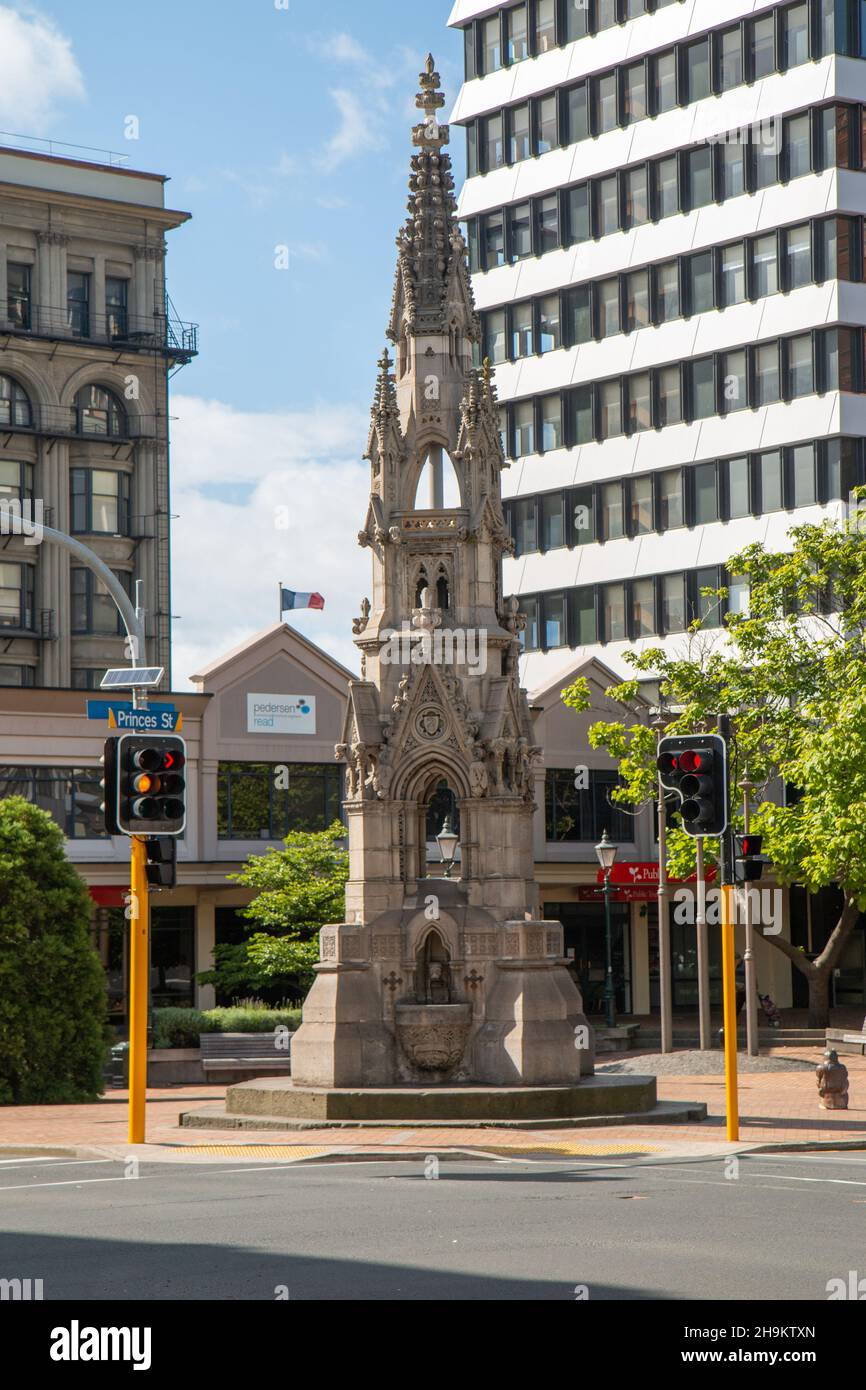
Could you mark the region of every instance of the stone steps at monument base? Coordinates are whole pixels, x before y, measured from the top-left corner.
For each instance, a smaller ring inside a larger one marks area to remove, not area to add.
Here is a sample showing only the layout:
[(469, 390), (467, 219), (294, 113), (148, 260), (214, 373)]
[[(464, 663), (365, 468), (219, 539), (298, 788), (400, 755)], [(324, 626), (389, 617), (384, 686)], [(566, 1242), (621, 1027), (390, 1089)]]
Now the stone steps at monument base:
[[(470, 1120), (464, 1119), (442, 1120), (326, 1120), (292, 1119), (282, 1116), (228, 1114), (224, 1107), (215, 1105), (179, 1114), (180, 1126), (187, 1129), (256, 1131), (292, 1131), (371, 1129), (379, 1130), (420, 1129), (486, 1130), (491, 1129), (537, 1130), (580, 1129), (624, 1125), (682, 1124), (707, 1119), (707, 1106), (704, 1102), (666, 1101), (658, 1103), (649, 1110), (616, 1115), (593, 1115), (539, 1119), (501, 1120)], [(395, 1149), (391, 1157), (400, 1158), (400, 1151)]]

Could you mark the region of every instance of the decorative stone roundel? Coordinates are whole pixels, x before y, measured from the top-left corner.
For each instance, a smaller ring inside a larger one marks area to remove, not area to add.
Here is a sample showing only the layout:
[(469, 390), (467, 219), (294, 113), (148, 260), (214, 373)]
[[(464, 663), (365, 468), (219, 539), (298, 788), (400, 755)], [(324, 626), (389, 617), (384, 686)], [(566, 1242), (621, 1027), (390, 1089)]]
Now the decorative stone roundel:
[(430, 740), (439, 739), (445, 731), (446, 725), (444, 715), (438, 708), (430, 707), (420, 709), (415, 719), (415, 729), (421, 737)]

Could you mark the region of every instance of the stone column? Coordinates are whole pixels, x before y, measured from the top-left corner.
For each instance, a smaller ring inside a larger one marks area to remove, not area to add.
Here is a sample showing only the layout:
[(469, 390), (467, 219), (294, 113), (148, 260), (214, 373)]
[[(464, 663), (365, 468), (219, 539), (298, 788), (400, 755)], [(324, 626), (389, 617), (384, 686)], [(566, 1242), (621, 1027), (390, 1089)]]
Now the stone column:
[(92, 336), (102, 340), (106, 335), (106, 303), (105, 272), (105, 255), (101, 252), (97, 252), (94, 258), (93, 293), (90, 311), (91, 319), (90, 330)]
[(0, 239), (0, 328), (5, 328), (8, 324), (8, 301), (7, 258), (7, 246), (5, 240)]

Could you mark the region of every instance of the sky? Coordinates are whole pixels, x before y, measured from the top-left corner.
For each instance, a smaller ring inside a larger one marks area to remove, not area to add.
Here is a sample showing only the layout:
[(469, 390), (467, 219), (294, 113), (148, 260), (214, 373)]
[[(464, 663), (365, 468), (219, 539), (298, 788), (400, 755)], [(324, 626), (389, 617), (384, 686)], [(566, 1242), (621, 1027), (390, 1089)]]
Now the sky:
[[(179, 318), (200, 324), (199, 356), (172, 380), (173, 689), (183, 690), (197, 670), (278, 619), (277, 585), (324, 594), (326, 610), (295, 612), (290, 622), (354, 671), (358, 665), (350, 624), (370, 586), (370, 557), (356, 543), (369, 491), (369, 466), (364, 460), (377, 361), (385, 342), (396, 258), (394, 238), (405, 217), (418, 73), (432, 49), (450, 105), (462, 79), (462, 37), (445, 27), (452, 0), (149, 0), (143, 5), (104, 0), (27, 4), (0, 0), (0, 131), (118, 152), (134, 167), (167, 174), (166, 204), (192, 213), (192, 221), (168, 234), (167, 285)], [(456, 131), (453, 152), (458, 189), (464, 173), (462, 132)]]

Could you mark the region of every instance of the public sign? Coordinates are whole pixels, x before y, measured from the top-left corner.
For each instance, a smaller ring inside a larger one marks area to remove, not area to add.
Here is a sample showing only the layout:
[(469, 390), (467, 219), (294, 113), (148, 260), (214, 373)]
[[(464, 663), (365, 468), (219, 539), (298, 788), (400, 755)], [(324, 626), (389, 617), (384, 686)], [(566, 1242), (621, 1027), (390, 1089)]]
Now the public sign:
[(182, 730), (183, 716), (172, 703), (151, 703), (147, 709), (135, 709), (132, 702), (87, 700), (87, 720), (107, 720), (109, 728), (130, 732), (173, 732)]

